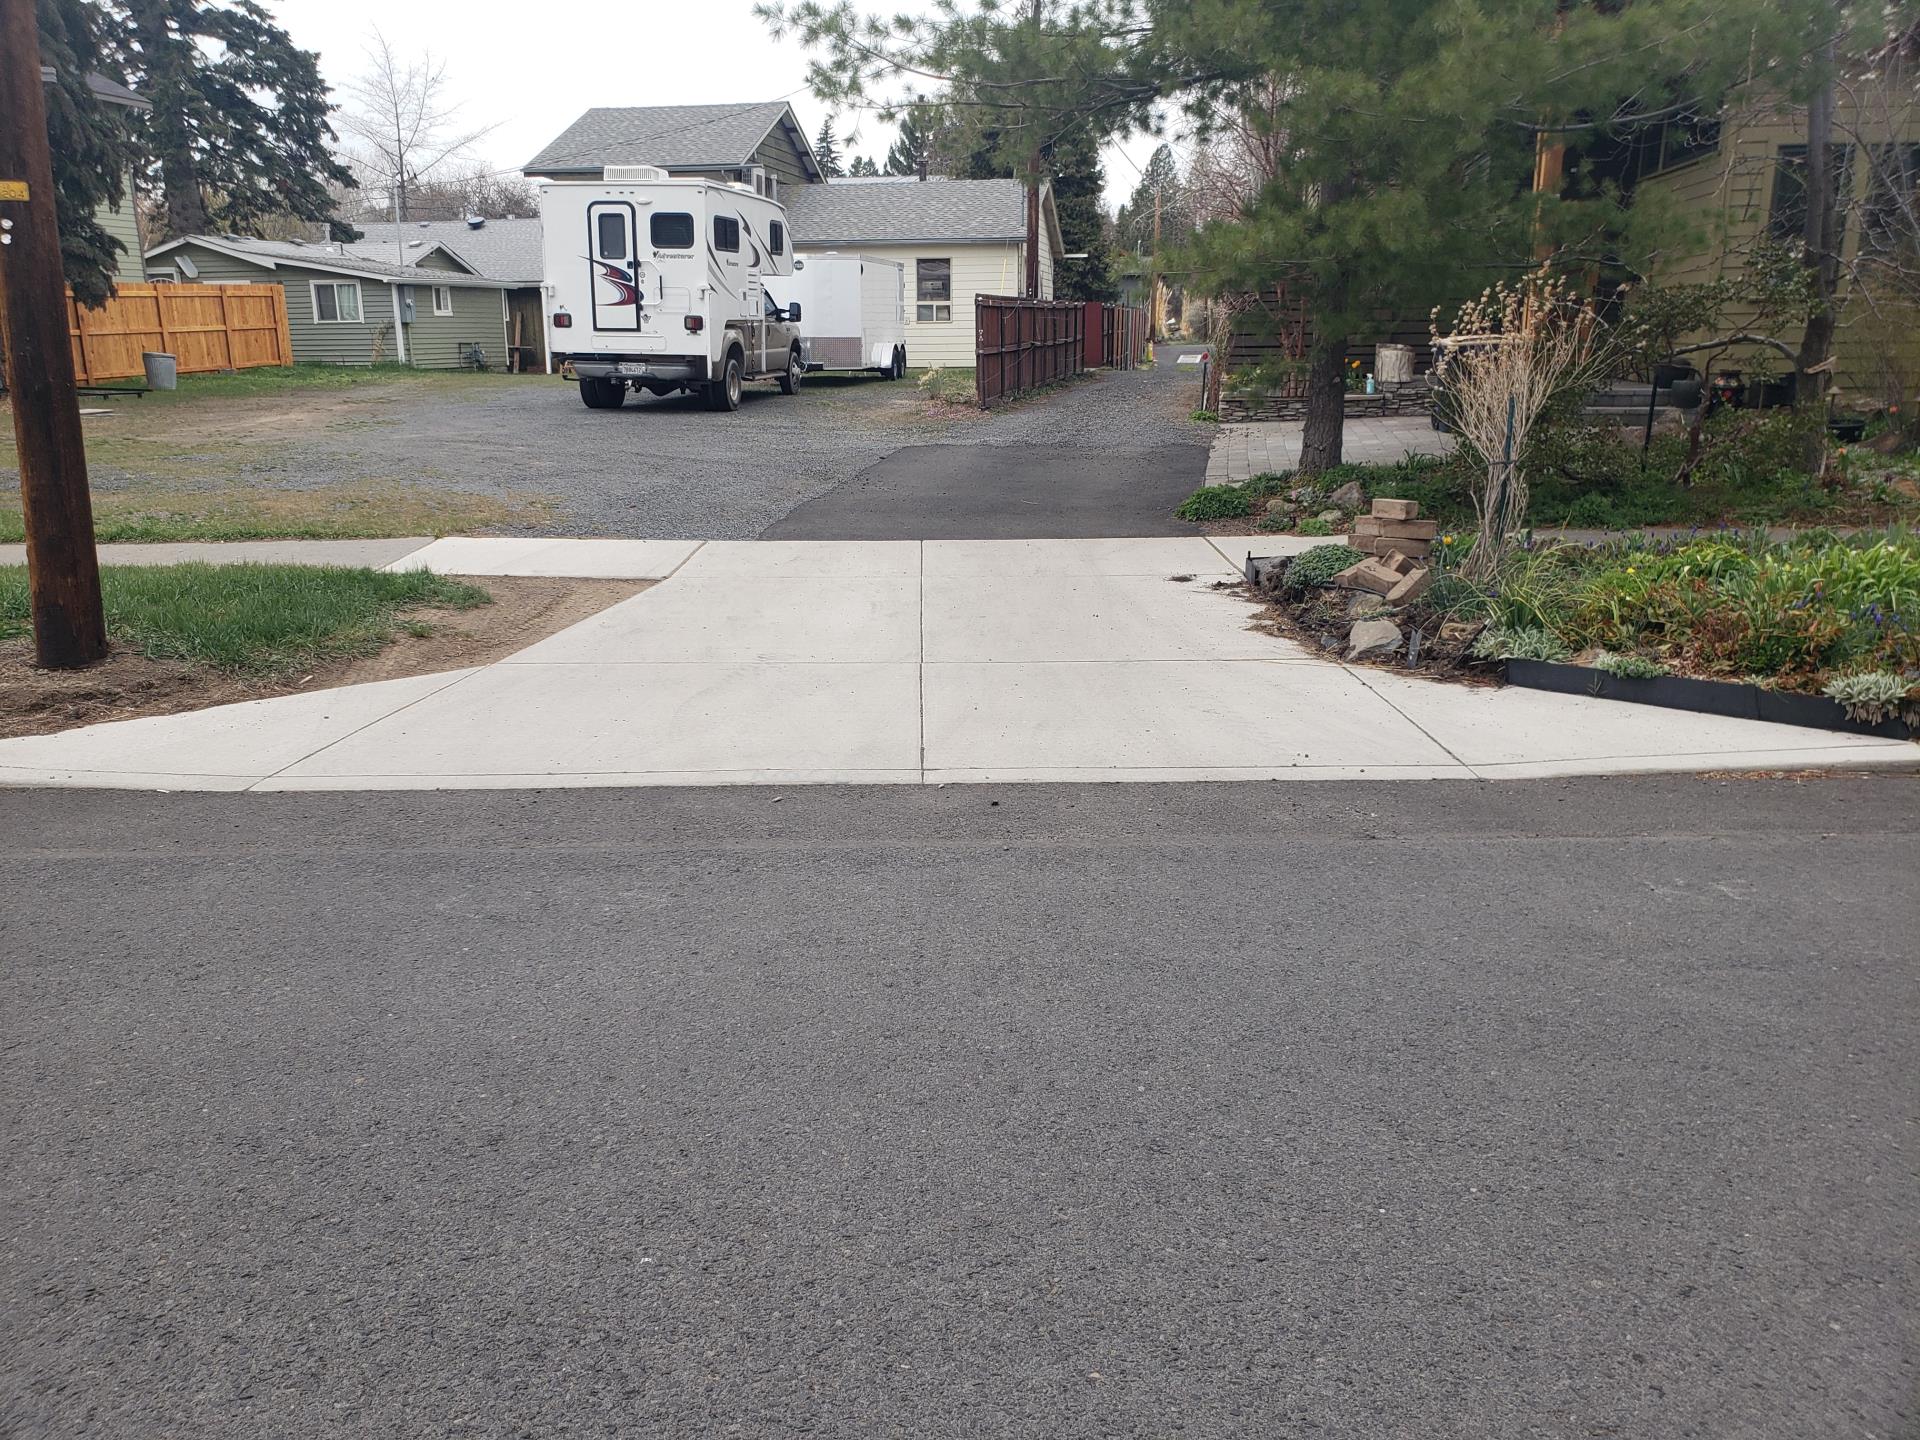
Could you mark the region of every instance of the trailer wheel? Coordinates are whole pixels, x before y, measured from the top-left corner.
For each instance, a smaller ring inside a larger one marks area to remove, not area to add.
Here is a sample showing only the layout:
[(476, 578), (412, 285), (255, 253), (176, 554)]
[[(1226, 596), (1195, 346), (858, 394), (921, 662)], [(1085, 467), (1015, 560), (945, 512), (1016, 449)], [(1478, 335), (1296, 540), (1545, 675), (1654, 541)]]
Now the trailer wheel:
[(581, 378), (578, 382), (583, 403), (590, 409), (608, 409), (619, 408), (624, 402), (627, 391), (625, 383), (617, 379), (603, 378)]
[(888, 373), (890, 379), (897, 381), (904, 378), (906, 369), (906, 358), (904, 347), (897, 347), (893, 350), (891, 365)]
[(741, 400), (743, 356), (739, 349), (731, 349), (724, 362), (721, 379), (706, 386), (706, 401), (709, 409), (715, 411), (737, 411)]
[(804, 370), (804, 366), (799, 349), (795, 347), (790, 352), (787, 368), (778, 381), (783, 394), (792, 395), (797, 394), (800, 389)]

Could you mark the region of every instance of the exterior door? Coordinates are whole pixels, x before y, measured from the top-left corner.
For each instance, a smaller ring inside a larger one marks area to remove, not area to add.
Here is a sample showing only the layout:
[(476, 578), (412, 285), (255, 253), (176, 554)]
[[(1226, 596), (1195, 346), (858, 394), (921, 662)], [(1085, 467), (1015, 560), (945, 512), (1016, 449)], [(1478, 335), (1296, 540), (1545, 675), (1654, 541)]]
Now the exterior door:
[(641, 304), (637, 259), (636, 208), (627, 201), (597, 201), (588, 206), (588, 262), (592, 271), (592, 324), (595, 331), (636, 331), (640, 328)]

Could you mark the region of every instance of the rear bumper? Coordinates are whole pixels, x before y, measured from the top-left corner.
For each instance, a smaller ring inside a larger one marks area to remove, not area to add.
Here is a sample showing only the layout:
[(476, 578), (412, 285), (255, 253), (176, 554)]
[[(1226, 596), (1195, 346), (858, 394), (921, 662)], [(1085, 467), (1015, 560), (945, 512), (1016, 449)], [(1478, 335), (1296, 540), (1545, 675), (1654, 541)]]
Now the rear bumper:
[(631, 356), (596, 354), (564, 356), (559, 358), (569, 361), (575, 374), (583, 379), (619, 379), (635, 381), (661, 381), (677, 383), (706, 380), (708, 367), (705, 357)]

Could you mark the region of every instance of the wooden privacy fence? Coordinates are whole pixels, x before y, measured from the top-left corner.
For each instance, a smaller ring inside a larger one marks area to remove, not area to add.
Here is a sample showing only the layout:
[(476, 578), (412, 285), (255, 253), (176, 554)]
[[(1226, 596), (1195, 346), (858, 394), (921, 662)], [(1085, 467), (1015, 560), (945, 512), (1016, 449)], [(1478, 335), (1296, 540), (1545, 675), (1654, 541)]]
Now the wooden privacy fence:
[(143, 374), (143, 351), (174, 354), (179, 373), (196, 373), (293, 364), (284, 288), (276, 284), (167, 284), (121, 284), (106, 305), (96, 311), (80, 307), (68, 292), (68, 318), (77, 382), (85, 385)]
[(976, 391), (982, 408), (1076, 373), (1081, 368), (1085, 339), (1085, 309), (1081, 302), (976, 295)]
[(1091, 301), (1085, 302), (1084, 363), (1086, 368), (1102, 367), (1128, 369), (1136, 367), (1144, 357), (1149, 335), (1150, 322), (1146, 308)]

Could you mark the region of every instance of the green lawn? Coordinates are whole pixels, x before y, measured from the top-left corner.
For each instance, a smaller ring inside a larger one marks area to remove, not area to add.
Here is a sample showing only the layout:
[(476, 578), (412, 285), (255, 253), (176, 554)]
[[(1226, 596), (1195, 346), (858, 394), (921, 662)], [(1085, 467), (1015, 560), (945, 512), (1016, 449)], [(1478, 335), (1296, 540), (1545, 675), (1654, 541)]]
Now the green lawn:
[[(350, 366), (305, 363), (282, 367), (262, 367), (232, 372), (180, 375), (175, 391), (153, 391), (126, 404), (164, 407), (206, 399), (245, 398), (270, 398), (296, 392), (349, 390), (358, 387), (398, 384), (454, 388), (503, 383), (520, 383), (523, 377), (467, 371), (424, 370), (402, 365)], [(101, 388), (131, 387), (144, 383), (138, 376), (101, 382)], [(82, 395), (83, 406), (103, 403), (94, 396)]]
[[(276, 678), (323, 659), (373, 653), (406, 627), (406, 612), (424, 607), (465, 609), (491, 602), (486, 590), (422, 572), (388, 573), (367, 569), (282, 565), (189, 563), (175, 566), (108, 567), (102, 570), (102, 588), (110, 639), (152, 657), (193, 662), (252, 677)], [(0, 566), (0, 639), (28, 633), (30, 609), (25, 567)]]
[[(475, 533), (513, 527), (538, 527), (551, 522), (555, 507), (545, 496), (502, 498), (466, 492), (359, 481), (304, 489), (253, 488), (237, 484), (221, 488), (147, 482), (112, 490), (96, 489), (92, 497), (96, 538), (100, 543), (404, 537)], [(0, 542), (22, 542), (24, 527), (17, 488), (0, 491)]]

